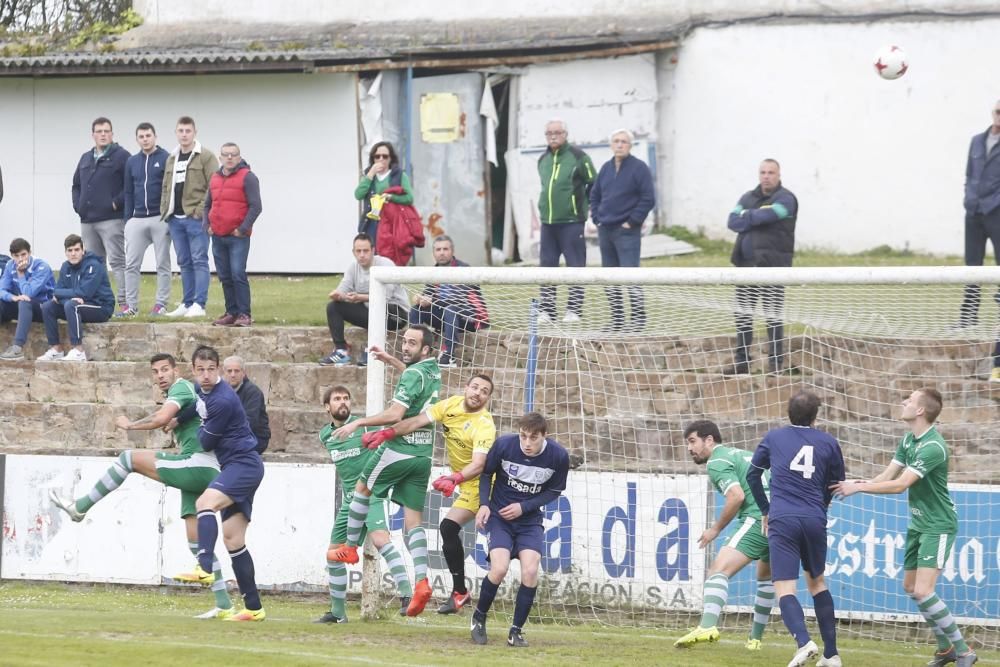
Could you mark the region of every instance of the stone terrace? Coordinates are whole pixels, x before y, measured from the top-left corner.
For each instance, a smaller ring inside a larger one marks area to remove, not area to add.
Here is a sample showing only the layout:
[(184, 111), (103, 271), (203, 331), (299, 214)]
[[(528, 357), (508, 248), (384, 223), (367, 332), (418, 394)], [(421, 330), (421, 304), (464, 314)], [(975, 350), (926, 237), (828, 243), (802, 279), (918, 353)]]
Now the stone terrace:
[[(839, 339), (795, 338), (791, 344), (791, 365), (809, 370), (800, 375), (773, 377), (761, 374), (727, 378), (718, 371), (730, 361), (730, 338), (682, 340), (649, 336), (639, 341), (542, 340), (538, 365), (536, 407), (554, 418), (554, 435), (586, 434), (586, 442), (567, 442), (586, 469), (639, 469), (675, 473), (696, 471), (679, 437), (684, 423), (703, 414), (717, 420), (730, 442), (751, 447), (768, 428), (783, 424), (786, 398), (800, 385), (818, 388), (826, 403), (826, 426), (844, 442), (852, 476), (872, 475), (890, 459), (903, 426), (893, 419), (901, 396), (935, 378), (947, 401), (942, 428), (954, 451), (952, 466), (955, 481), (1000, 481), (999, 386), (987, 383), (989, 344), (943, 345), (937, 342), (901, 347), (890, 341), (845, 342)], [(248, 373), (266, 394), (273, 436), (266, 460), (323, 461), (327, 457), (315, 438), (326, 417), (319, 398), (326, 387), (344, 383), (355, 395), (355, 408), (364, 409), (365, 370), (354, 367), (321, 367), (315, 362), (330, 349), (328, 332), (322, 327), (269, 327), (226, 329), (200, 324), (108, 323), (86, 327), (87, 363), (11, 362), (0, 364), (0, 452), (110, 454), (126, 448), (163, 448), (170, 440), (160, 432), (123, 432), (112, 427), (115, 416), (123, 413), (135, 418), (149, 413), (161, 398), (150, 379), (148, 359), (154, 352), (170, 352), (184, 364), (197, 344), (213, 344), (223, 356), (238, 354), (248, 362)], [(443, 371), (445, 392), (459, 392), (473, 366), (493, 374), (499, 393), (492, 409), (504, 429), (511, 425), (523, 404), (525, 340), (517, 335), (487, 332), (466, 338), (475, 354), (463, 368)], [(35, 326), (25, 352), (30, 360), (46, 351), (45, 341)], [(365, 345), (361, 329), (347, 330), (356, 350)], [(12, 325), (0, 327), (0, 346), (11, 343)], [(632, 369), (641, 355), (643, 371)]]

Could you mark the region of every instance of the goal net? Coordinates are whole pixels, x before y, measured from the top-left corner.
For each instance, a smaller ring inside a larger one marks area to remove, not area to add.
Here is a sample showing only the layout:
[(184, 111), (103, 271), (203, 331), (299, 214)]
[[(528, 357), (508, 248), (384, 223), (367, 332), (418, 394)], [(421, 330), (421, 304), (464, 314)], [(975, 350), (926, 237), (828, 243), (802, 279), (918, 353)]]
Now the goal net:
[[(545, 510), (546, 545), (533, 621), (589, 620), (615, 625), (687, 625), (700, 614), (706, 569), (735, 522), (705, 551), (696, 543), (722, 507), (722, 498), (709, 484), (704, 465), (695, 465), (683, 441), (683, 428), (694, 419), (711, 419), (720, 426), (724, 444), (752, 451), (768, 430), (787, 424), (787, 401), (796, 389), (810, 389), (822, 398), (817, 427), (831, 432), (843, 446), (849, 478), (872, 478), (888, 465), (906, 428), (899, 418), (900, 401), (917, 387), (936, 386), (945, 398), (938, 428), (950, 446), (950, 485), (961, 518), (958, 537), (936, 588), (967, 634), (996, 649), (1000, 614), (1000, 484), (999, 382), (990, 382), (997, 317), (994, 295), (1000, 275), (994, 268), (939, 267), (775, 269), (577, 269), (375, 267), (372, 271), (370, 345), (385, 343), (385, 283), (400, 283), (413, 299), (429, 284), (479, 284), (488, 306), (490, 327), (460, 335), (450, 351), (458, 366), (442, 370), (442, 397), (459, 393), (474, 372), (487, 372), (496, 382), (490, 408), (500, 433), (515, 431), (517, 418), (532, 408), (549, 418), (551, 436), (570, 449), (574, 465), (565, 494)], [(844, 626), (861, 634), (892, 639), (933, 638), (902, 588), (904, 539), (909, 515), (905, 496), (858, 495), (830, 507), (826, 578)], [(754, 602), (755, 568), (749, 565), (732, 581), (723, 623), (732, 630), (747, 630)], [(435, 597), (444, 599), (452, 581), (438, 548), (437, 526), (451, 502), (430, 491), (426, 515)], [(474, 599), (485, 570), (485, 539), (469, 525), (464, 530), (467, 575)], [(368, 369), (368, 412), (382, 410), (398, 374), (375, 362)], [(978, 323), (956, 328), (965, 283), (983, 284)], [(493, 610), (509, 615), (519, 575), (515, 563)], [(539, 300), (543, 284), (556, 285), (555, 311)], [(813, 603), (800, 583), (800, 598), (809, 615)], [(583, 298), (578, 322), (564, 317)], [(769, 632), (784, 632), (775, 610)], [(445, 465), (440, 447), (434, 462)], [(397, 350), (391, 331), (388, 348)]]

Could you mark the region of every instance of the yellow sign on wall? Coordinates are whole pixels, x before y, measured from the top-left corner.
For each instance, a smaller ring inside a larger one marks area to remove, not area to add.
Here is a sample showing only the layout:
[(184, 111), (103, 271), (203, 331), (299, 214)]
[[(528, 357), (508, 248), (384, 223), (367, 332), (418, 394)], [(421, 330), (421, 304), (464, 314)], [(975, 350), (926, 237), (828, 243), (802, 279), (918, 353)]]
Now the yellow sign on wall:
[(420, 106), (420, 119), (421, 137), (425, 143), (447, 143), (456, 141), (464, 135), (464, 120), (461, 112), (458, 95), (451, 93), (432, 93), (421, 96)]

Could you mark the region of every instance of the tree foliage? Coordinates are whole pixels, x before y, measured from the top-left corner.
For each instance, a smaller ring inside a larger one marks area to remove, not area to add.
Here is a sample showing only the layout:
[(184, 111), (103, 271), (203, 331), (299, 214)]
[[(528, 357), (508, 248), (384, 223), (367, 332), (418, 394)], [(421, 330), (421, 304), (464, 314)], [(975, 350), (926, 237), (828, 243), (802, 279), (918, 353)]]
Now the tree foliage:
[(120, 25), (124, 18), (134, 14), (131, 10), (131, 0), (0, 0), (0, 26), (7, 34), (72, 34), (90, 30), (97, 25), (111, 26)]

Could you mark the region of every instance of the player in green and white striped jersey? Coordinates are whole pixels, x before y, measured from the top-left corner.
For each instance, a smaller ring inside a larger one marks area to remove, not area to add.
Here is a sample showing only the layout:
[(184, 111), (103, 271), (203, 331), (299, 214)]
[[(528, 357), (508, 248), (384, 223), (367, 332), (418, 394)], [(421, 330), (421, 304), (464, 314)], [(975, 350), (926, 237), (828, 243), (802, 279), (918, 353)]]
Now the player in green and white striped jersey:
[[(351, 394), (345, 386), (333, 386), (324, 393), (323, 404), (333, 421), (323, 427), (319, 435), (320, 442), (326, 447), (336, 468), (341, 494), (341, 505), (332, 528), (328, 553), (342, 546), (347, 540), (349, 511), (356, 484), (370, 460), (377, 452), (363, 446), (361, 440), (363, 434), (370, 429), (360, 428), (341, 441), (333, 433), (342, 426), (360, 418), (351, 414)], [(405, 615), (412, 596), (412, 589), (402, 556), (392, 543), (388, 529), (386, 510), (387, 500), (372, 497), (364, 526), (361, 530), (360, 541), (363, 542), (366, 534), (385, 561), (396, 584), (401, 604), (400, 615)], [(330, 559), (328, 554), (327, 563), (328, 582), (331, 602), (330, 610), (314, 622), (321, 623), (343, 623), (347, 621), (345, 604), (348, 575), (345, 563)]]
[(954, 661), (958, 667), (969, 667), (979, 660), (974, 651), (969, 648), (948, 607), (935, 593), (936, 582), (949, 557), (958, 529), (957, 509), (948, 489), (948, 465), (950, 454), (947, 445), (934, 426), (943, 406), (942, 396), (935, 388), (925, 387), (912, 392), (902, 403), (901, 418), (909, 427), (887, 468), (871, 481), (852, 480), (838, 483), (832, 487), (836, 495), (845, 498), (855, 493), (894, 494), (907, 492), (911, 516), (905, 543), (903, 589), (914, 601), (936, 637), (938, 649), (933, 658), (926, 664), (930, 667), (941, 667)]
[[(736, 518), (738, 526), (725, 541), (706, 574), (703, 601), (703, 613), (699, 626), (676, 641), (675, 647), (686, 648), (702, 642), (713, 642), (719, 640), (718, 619), (727, 601), (729, 580), (752, 561), (757, 560), (757, 586), (751, 631), (746, 643), (747, 650), (756, 651), (761, 650), (761, 639), (775, 601), (775, 590), (772, 582), (767, 538), (761, 530), (762, 516), (745, 478), (753, 453), (723, 445), (720, 431), (716, 423), (706, 420), (698, 420), (688, 425), (684, 432), (685, 443), (695, 463), (706, 464), (709, 478), (714, 488), (726, 498), (721, 514), (713, 525), (705, 530), (698, 540), (698, 545), (704, 549)], [(769, 476), (765, 475), (764, 482), (766, 489)]]
[[(136, 473), (181, 491), (181, 515), (185, 522), (189, 549), (196, 555), (198, 546), (195, 502), (219, 473), (219, 466), (214, 453), (204, 452), (197, 436), (201, 420), (192, 408), (197, 401), (194, 385), (182, 377), (173, 356), (164, 352), (153, 356), (150, 361), (153, 379), (165, 396), (165, 401), (157, 411), (139, 420), (133, 422), (123, 415), (116, 418), (116, 427), (125, 430), (152, 430), (166, 427), (184, 411), (190, 418), (177, 424), (172, 433), (180, 451), (176, 453), (140, 449), (124, 451), (100, 479), (86, 494), (75, 500), (63, 497), (55, 488), (50, 490), (51, 501), (67, 513), (73, 521), (80, 522), (95, 504), (120, 487), (130, 473)], [(212, 590), (215, 598), (215, 607), (197, 618), (229, 618), (234, 612), (218, 559), (214, 557)]]

